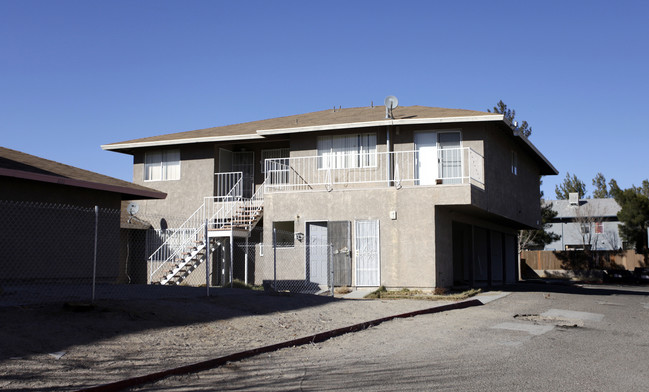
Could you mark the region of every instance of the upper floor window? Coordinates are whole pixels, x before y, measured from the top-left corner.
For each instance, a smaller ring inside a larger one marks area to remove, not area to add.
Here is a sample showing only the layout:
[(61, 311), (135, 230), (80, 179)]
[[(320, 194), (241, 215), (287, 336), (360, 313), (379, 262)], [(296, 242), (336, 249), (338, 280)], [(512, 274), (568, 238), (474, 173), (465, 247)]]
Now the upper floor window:
[(180, 152), (177, 148), (172, 150), (162, 150), (146, 152), (145, 156), (144, 175), (144, 181), (155, 181), (178, 180), (180, 179)]
[(339, 169), (356, 168), (375, 167), (377, 164), (377, 151), (376, 146), (377, 142), (376, 133), (366, 133), (362, 134), (331, 136), (322, 136), (318, 138), (318, 169)]
[(512, 151), (511, 156), (511, 170), (512, 174), (517, 175), (518, 173), (518, 156), (516, 151)]

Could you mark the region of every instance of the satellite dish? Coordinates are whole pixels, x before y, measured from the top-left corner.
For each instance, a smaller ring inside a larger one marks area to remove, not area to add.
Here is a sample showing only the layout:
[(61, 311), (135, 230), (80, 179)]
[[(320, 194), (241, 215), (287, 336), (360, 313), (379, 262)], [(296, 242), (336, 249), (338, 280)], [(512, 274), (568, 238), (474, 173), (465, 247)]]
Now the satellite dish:
[(394, 96), (391, 95), (386, 97), (384, 102), (386, 107), (393, 109), (397, 107), (398, 107), (398, 99)]
[(385, 98), (384, 102), (386, 109), (386, 118), (393, 118), (392, 111), (394, 108), (398, 107), (398, 99), (394, 96), (390, 95)]
[(130, 202), (127, 207), (126, 209), (129, 215), (134, 215), (139, 211), (139, 207), (137, 203), (133, 202)]

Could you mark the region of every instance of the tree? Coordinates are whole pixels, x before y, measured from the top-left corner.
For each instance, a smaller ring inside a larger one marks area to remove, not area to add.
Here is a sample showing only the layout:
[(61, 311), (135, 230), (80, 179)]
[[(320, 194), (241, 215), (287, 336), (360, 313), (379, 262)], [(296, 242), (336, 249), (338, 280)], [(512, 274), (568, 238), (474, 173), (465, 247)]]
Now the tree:
[(592, 181), (592, 185), (596, 188), (592, 193), (593, 198), (611, 198), (612, 196), (607, 188), (606, 180), (603, 174), (599, 172)]
[(615, 179), (611, 179), (609, 182), (609, 193), (611, 196), (612, 197), (617, 200), (617, 197), (621, 192), (622, 191), (618, 185)]
[(604, 219), (603, 215), (596, 206), (596, 204), (586, 203), (583, 205), (578, 205), (576, 211), (575, 221), (577, 224), (577, 228), (582, 239), (582, 243), (583, 249), (587, 251), (592, 250), (597, 250), (597, 245), (600, 233), (596, 230), (597, 226), (602, 224)]
[(634, 246), (637, 252), (647, 253), (647, 229), (649, 222), (649, 196), (645, 194), (644, 186), (646, 182), (648, 192), (649, 190), (649, 182), (645, 180), (642, 187), (638, 187), (632, 186), (631, 188), (617, 191), (614, 198), (621, 208), (617, 215), (622, 224), (619, 227), (622, 238)]
[[(509, 109), (505, 103), (501, 100), (500, 100), (493, 108), (493, 113), (504, 114), (504, 117), (513, 125), (516, 111)], [(526, 137), (530, 137), (532, 133), (532, 129), (526, 121), (522, 121), (518, 126), (515, 126), (515, 130)], [(491, 113), (492, 112), (491, 108), (486, 110)]]
[(580, 198), (585, 196), (587, 192), (585, 183), (579, 179), (575, 174), (571, 176), (569, 172), (567, 172), (566, 177), (561, 184), (555, 187), (555, 191), (557, 199), (562, 200), (569, 200), (569, 193), (578, 193), (580, 196)]

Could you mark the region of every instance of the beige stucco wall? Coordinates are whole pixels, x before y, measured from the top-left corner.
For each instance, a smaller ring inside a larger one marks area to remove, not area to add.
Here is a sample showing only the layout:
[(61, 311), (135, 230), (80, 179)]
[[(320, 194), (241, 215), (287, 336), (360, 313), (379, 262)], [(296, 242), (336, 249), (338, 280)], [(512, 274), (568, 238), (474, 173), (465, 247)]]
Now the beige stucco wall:
[[(436, 286), (435, 267), (435, 206), (452, 201), (456, 203), (470, 203), (470, 185), (447, 185), (436, 187), (404, 188), (399, 190), (392, 188), (365, 190), (334, 190), (329, 192), (275, 193), (266, 196), (264, 214), (265, 218), (264, 238), (272, 239), (272, 221), (293, 221), (296, 232), (306, 233), (306, 223), (313, 221), (352, 221), (352, 243), (355, 237), (353, 222), (357, 220), (378, 220), (380, 233), (380, 263), (381, 269), (380, 280), (381, 284), (390, 287), (415, 287), (430, 288)], [(304, 248), (299, 245), (292, 249), (279, 249), (285, 256), (292, 252), (291, 258), (304, 260)], [(352, 281), (355, 282), (355, 260), (352, 256)], [(390, 211), (396, 211), (397, 220), (390, 219)], [(265, 262), (273, 262), (269, 258), (265, 258)]]
[[(365, 185), (366, 189), (351, 189), (358, 186), (335, 186), (332, 192), (323, 191), (280, 193), (267, 193), (264, 205), (264, 236), (266, 244), (270, 243), (273, 221), (294, 221), (296, 232), (305, 233), (307, 221), (352, 221), (364, 219), (379, 220), (380, 230), (381, 283), (389, 287), (443, 287), (452, 285), (452, 238), (451, 227), (454, 219), (501, 233), (514, 233), (515, 229), (535, 226), (540, 217), (539, 198), (539, 169), (537, 164), (503, 126), (492, 123), (461, 123), (457, 124), (437, 124), (353, 129), (346, 131), (318, 132), (285, 135), (277, 139), (234, 144), (204, 144), (181, 146), (181, 179), (177, 181), (142, 182), (144, 152), (135, 153), (134, 182), (168, 193), (167, 200), (139, 202), (142, 216), (169, 217), (169, 227), (187, 218), (203, 201), (203, 197), (214, 193), (214, 172), (218, 171), (218, 156), (220, 147), (235, 151), (255, 151), (255, 183), (259, 185), (263, 180), (258, 163), (263, 148), (290, 147), (292, 157), (317, 156), (317, 136), (329, 134), (334, 135), (375, 132), (377, 136), (377, 151), (385, 152), (388, 130), (393, 151), (413, 151), (414, 133), (420, 131), (457, 131), (461, 133), (462, 147), (469, 147), (484, 157), (484, 187), (465, 184), (395, 188), (382, 184)], [(281, 249), (281, 253), (292, 254), (298, 260), (304, 260), (304, 248), (297, 246), (292, 249)], [(511, 174), (511, 151), (518, 151), (518, 175)], [(268, 254), (273, 251), (269, 248), (260, 262), (272, 262)], [(397, 220), (390, 219), (390, 211), (397, 211)], [(297, 280), (303, 277), (303, 271), (295, 271)], [(256, 274), (268, 268), (255, 268)], [(160, 223), (154, 220), (150, 222), (158, 227)], [(379, 168), (355, 170), (383, 170)]]
[(209, 144), (190, 145), (180, 146), (181, 164), (180, 180), (164, 181), (143, 181), (145, 151), (138, 151), (134, 156), (134, 165), (133, 182), (167, 193), (166, 200), (146, 200), (138, 201), (140, 208), (137, 216), (148, 221), (156, 228), (160, 228), (160, 220), (164, 218), (170, 228), (178, 226), (194, 212), (203, 202), (203, 197), (213, 195), (214, 183), (214, 146)]
[[(462, 147), (469, 147), (484, 157), (485, 188), (467, 185), (439, 185), (423, 187), (383, 188), (379, 185), (370, 190), (352, 190), (342, 186), (335, 186), (332, 192), (277, 193), (266, 195), (264, 238), (272, 238), (272, 221), (294, 220), (295, 231), (305, 233), (307, 221), (329, 221), (344, 220), (353, 221), (361, 219), (375, 219), (380, 221), (381, 271), (381, 284), (391, 287), (447, 287), (453, 284), (452, 222), (457, 221), (488, 230), (493, 234), (492, 241), (500, 241), (503, 234), (514, 236), (516, 229), (535, 225), (540, 216), (539, 201), (539, 167), (501, 126), (485, 123), (467, 123), (450, 126), (444, 124), (423, 126), (393, 127), (389, 133), (393, 151), (410, 151), (414, 149), (414, 131), (461, 131)], [(314, 133), (291, 136), (291, 157), (317, 155), (317, 136), (325, 133)], [(386, 128), (372, 128), (330, 133), (332, 134), (377, 132), (378, 152), (386, 150)], [(511, 161), (512, 151), (518, 152), (518, 175), (511, 174)], [(282, 252), (304, 253), (304, 248), (283, 249)], [(397, 211), (397, 220), (390, 219), (390, 211)], [(355, 261), (352, 259), (352, 276), (355, 283)], [(305, 257), (297, 254), (293, 257)]]

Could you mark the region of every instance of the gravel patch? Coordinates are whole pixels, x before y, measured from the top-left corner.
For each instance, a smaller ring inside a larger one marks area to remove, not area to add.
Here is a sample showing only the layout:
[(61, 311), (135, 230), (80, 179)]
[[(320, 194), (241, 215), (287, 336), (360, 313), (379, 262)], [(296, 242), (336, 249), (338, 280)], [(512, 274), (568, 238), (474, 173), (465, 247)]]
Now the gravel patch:
[(0, 390), (49, 390), (53, 391), (74, 390), (122, 380), (302, 337), (388, 316), (444, 305), (452, 301), (390, 300), (354, 300), (308, 295), (276, 295), (248, 290), (225, 289), (213, 291), (212, 297), (164, 299), (130, 299), (98, 301), (92, 307), (56, 304), (0, 308)]

